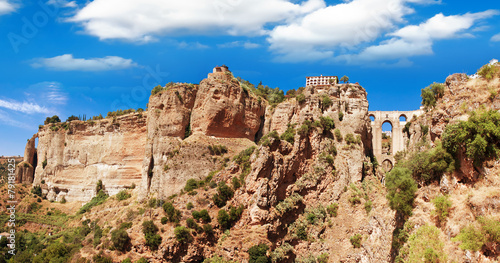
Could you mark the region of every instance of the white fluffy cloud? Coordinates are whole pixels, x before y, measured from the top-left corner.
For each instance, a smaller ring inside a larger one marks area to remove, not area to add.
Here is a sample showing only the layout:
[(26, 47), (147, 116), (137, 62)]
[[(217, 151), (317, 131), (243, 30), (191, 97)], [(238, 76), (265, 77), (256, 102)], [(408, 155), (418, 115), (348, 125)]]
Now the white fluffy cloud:
[(377, 45), (368, 47), (359, 54), (355, 55), (348, 55), (340, 56), (341, 59), (345, 59), (355, 63), (356, 61), (385, 60), (404, 58), (419, 55), (428, 55), (433, 53), (432, 47), (434, 42), (438, 40), (472, 36), (467, 31), (479, 20), (486, 19), (499, 13), (497, 11), (489, 10), (484, 12), (474, 13), (469, 13), (462, 15), (445, 16), (442, 14), (438, 14), (424, 22), (418, 25), (410, 25), (402, 28), (392, 33), (388, 34), (391, 38)]
[(15, 5), (11, 3), (7, 0), (0, 0), (0, 15), (6, 14), (11, 12), (15, 10)]
[[(331, 56), (335, 48), (345, 48), (350, 49), (355, 47), (360, 44), (372, 41), (378, 38), (382, 33), (394, 28), (396, 23), (402, 23), (404, 16), (415, 11), (406, 5), (408, 1), (402, 0), (353, 0), (348, 2), (330, 6), (315, 11), (292, 23), (275, 27), (270, 34), (268, 41), (270, 42), (272, 50), (281, 55), (284, 60), (314, 60), (327, 56)], [(413, 0), (413, 2), (420, 2), (422, 1)]]
[(87, 33), (103, 39), (119, 39), (137, 41), (148, 41), (160, 34), (187, 34), (191, 33), (208, 34), (253, 35), (261, 35), (266, 32), (265, 27), (268, 23), (282, 22), (325, 6), (324, 0), (310, 0), (301, 4), (295, 4), (286, 0), (217, 0), (211, 1), (201, 0), (179, 1), (151, 0), (94, 0), (77, 12), (69, 21), (81, 23)]
[(497, 34), (491, 37), (491, 41), (496, 42), (500, 42), (500, 33)]
[(37, 59), (31, 65), (36, 68), (43, 67), (47, 68), (51, 70), (70, 71), (105, 71), (122, 69), (134, 67), (138, 65), (130, 59), (126, 59), (121, 57), (113, 56), (108, 56), (101, 58), (92, 58), (88, 59), (82, 58), (74, 58), (72, 54), (66, 54), (50, 58), (41, 58)]

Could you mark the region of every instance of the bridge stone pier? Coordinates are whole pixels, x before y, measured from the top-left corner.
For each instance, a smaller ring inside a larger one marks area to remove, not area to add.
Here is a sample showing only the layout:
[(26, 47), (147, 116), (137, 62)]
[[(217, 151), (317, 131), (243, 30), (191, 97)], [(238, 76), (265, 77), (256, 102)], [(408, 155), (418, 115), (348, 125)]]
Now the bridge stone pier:
[[(411, 121), (414, 116), (416, 117), (424, 113), (423, 108), (413, 111), (369, 111), (369, 115), (371, 120), (373, 153), (380, 165), (388, 172), (393, 166), (395, 161), (393, 156), (399, 151), (404, 151), (406, 148), (406, 142), (408, 138), (403, 134), (403, 129), (407, 121)], [(389, 153), (382, 153), (382, 125), (385, 123), (390, 123), (392, 127), (392, 133), (391, 135), (392, 141)]]

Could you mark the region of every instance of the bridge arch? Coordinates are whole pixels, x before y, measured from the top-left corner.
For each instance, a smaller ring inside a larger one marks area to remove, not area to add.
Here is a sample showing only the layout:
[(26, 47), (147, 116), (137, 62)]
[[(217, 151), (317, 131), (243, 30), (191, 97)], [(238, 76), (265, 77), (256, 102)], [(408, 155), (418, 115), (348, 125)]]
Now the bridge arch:
[(393, 164), (392, 160), (390, 159), (385, 159), (382, 163), (382, 168), (383, 168), (385, 172), (387, 172), (391, 171), (394, 165)]
[[(422, 109), (414, 111), (369, 111), (368, 115), (370, 117), (372, 129), (372, 138), (373, 154), (381, 165), (386, 161), (390, 162), (391, 169), (395, 162), (394, 156), (397, 152), (406, 150), (406, 139), (402, 131), (406, 122), (411, 120), (414, 116), (418, 116), (424, 113)], [(383, 153), (382, 148), (382, 125), (385, 123), (390, 123), (392, 127), (391, 137), (392, 141), (390, 145), (390, 151), (386, 153)], [(413, 116), (409, 119), (407, 116)]]

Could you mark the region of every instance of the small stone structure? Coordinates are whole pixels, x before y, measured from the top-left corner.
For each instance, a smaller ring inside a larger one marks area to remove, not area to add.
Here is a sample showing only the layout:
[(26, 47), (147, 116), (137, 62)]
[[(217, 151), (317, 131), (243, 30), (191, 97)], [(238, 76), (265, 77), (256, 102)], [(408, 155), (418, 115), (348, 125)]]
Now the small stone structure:
[[(406, 148), (406, 141), (407, 139), (403, 133), (403, 129), (407, 121), (411, 121), (412, 118), (422, 115), (424, 113), (423, 109), (412, 111), (369, 111), (369, 117), (375, 119), (371, 121), (372, 133), (372, 142), (374, 155), (377, 159), (378, 163), (382, 165), (390, 170), (394, 164), (394, 155), (399, 151), (404, 151)], [(382, 153), (382, 125), (385, 123), (390, 123), (392, 127), (391, 138), (392, 136), (392, 141), (389, 153), (385, 154)], [(400, 121), (400, 117), (405, 117), (405, 121)]]

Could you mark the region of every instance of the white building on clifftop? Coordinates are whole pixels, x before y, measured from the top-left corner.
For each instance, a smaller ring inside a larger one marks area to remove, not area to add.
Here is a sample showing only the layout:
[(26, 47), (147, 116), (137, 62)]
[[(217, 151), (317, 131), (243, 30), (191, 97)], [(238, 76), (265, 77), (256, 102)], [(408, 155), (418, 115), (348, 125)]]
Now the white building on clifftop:
[(338, 77), (336, 76), (326, 76), (320, 75), (322, 76), (312, 76), (306, 77), (306, 87), (308, 86), (312, 86), (331, 85), (338, 84)]

